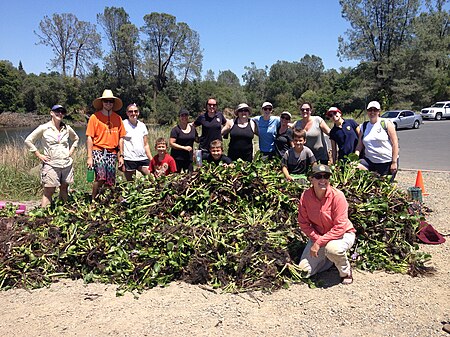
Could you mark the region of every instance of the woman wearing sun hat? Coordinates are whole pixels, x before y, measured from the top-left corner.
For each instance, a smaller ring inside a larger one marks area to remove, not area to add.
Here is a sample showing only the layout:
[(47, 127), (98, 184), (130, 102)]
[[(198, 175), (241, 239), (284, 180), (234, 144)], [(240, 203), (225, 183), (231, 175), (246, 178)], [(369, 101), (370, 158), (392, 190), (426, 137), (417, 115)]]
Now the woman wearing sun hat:
[[(41, 172), (41, 182), (43, 186), (43, 194), (41, 206), (45, 207), (51, 203), (53, 194), (58, 186), (59, 188), (59, 196), (63, 201), (67, 201), (69, 184), (73, 182), (73, 160), (71, 156), (78, 144), (79, 138), (75, 131), (68, 125), (63, 122), (63, 118), (66, 113), (66, 109), (61, 105), (53, 105), (50, 112), (51, 120), (47, 123), (43, 124), (39, 126), (25, 139), (25, 143), (31, 152), (33, 152), (42, 163)], [(43, 148), (42, 154), (34, 144), (39, 140)], [(73, 143), (70, 147), (69, 140)]]
[(122, 119), (115, 111), (119, 111), (123, 105), (121, 99), (114, 96), (111, 90), (106, 89), (101, 96), (93, 101), (93, 107), (97, 110), (89, 119), (86, 132), (87, 140), (87, 164), (88, 168), (93, 168), (95, 172), (95, 180), (93, 184), (92, 198), (96, 197), (99, 188), (104, 185), (111, 186), (115, 185), (116, 173), (116, 165), (117, 161), (120, 168), (124, 165), (123, 151), (123, 139), (126, 133)]
[(256, 123), (249, 118), (252, 109), (245, 103), (241, 103), (236, 107), (235, 113), (236, 119), (228, 121), (222, 132), (223, 135), (230, 133), (230, 141), (228, 151), (228, 157), (234, 161), (240, 158), (245, 161), (250, 162), (253, 160), (253, 139), (255, 134), (258, 135), (258, 128)]
[(334, 124), (330, 131), (329, 138), (330, 136), (332, 151), (332, 163), (336, 163), (338, 159), (339, 160), (344, 160), (344, 157), (350, 154), (355, 152), (356, 147), (358, 143), (359, 131), (360, 133), (359, 125), (352, 119), (342, 119), (342, 112), (336, 107), (330, 107), (327, 112), (327, 116)]
[(298, 220), (301, 230), (308, 236), (309, 240), (302, 254), (299, 267), (306, 272), (308, 277), (320, 272), (328, 269), (334, 264), (338, 270), (343, 284), (350, 284), (353, 280), (351, 267), (347, 257), (346, 253), (354, 244), (356, 231), (348, 218), (348, 204), (344, 195), (341, 191), (331, 186), (330, 181), (331, 174), (330, 167), (326, 165), (321, 164), (313, 166), (310, 177), (312, 187), (302, 193), (299, 204)]

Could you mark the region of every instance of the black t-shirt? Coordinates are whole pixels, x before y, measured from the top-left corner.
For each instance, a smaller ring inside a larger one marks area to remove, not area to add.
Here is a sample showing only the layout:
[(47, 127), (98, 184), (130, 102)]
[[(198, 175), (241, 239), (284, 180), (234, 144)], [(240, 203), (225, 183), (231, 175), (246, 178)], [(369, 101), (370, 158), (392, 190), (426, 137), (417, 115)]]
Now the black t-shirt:
[(220, 158), (218, 160), (214, 160), (214, 159), (210, 153), (209, 153), (206, 158), (206, 161), (209, 163), (213, 163), (217, 165), (220, 163), (231, 164), (232, 162), (232, 160), (228, 157), (222, 154)]
[(276, 155), (281, 158), (282, 158), (285, 153), (291, 148), (291, 144), (293, 140), (293, 131), (291, 128), (287, 128), (285, 132), (284, 133), (280, 133), (279, 131), (280, 127), (278, 127), (277, 130), (275, 141), (275, 147)]
[[(191, 129), (189, 133), (183, 132), (181, 128), (177, 125), (172, 129), (170, 134), (170, 138), (174, 138), (176, 139), (175, 143), (182, 146), (191, 146), (193, 149), (194, 142), (197, 136), (197, 132), (194, 126), (191, 126)], [(188, 152), (188, 151), (171, 148), (171, 156), (176, 160), (183, 160), (192, 161), (192, 157), (193, 155), (192, 151)]]
[(200, 148), (202, 151), (209, 152), (210, 143), (215, 140), (222, 140), (221, 130), (222, 126), (226, 124), (226, 119), (221, 112), (216, 112), (213, 118), (209, 117), (207, 112), (197, 117), (197, 118), (194, 122), (194, 126), (202, 126), (202, 133), (200, 139)]

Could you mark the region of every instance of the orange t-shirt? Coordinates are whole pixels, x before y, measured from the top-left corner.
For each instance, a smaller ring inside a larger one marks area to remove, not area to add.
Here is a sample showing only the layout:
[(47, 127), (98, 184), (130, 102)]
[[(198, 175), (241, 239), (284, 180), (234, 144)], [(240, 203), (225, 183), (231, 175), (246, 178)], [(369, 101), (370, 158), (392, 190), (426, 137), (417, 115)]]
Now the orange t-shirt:
[(90, 136), (93, 141), (93, 150), (101, 150), (106, 149), (111, 152), (116, 153), (119, 142), (119, 139), (124, 137), (126, 133), (121, 117), (115, 112), (111, 112), (110, 116), (106, 116), (100, 111), (98, 111), (90, 117), (87, 125), (86, 136)]

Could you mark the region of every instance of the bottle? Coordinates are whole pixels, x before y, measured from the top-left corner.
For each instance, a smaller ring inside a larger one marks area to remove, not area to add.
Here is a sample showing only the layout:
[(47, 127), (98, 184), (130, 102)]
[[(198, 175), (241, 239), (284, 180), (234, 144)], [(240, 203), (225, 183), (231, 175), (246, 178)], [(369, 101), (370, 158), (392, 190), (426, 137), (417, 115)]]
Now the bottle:
[(93, 168), (88, 168), (87, 171), (86, 178), (87, 182), (93, 182), (94, 180), (94, 175), (95, 177), (94, 170)]
[(197, 167), (201, 167), (202, 165), (202, 150), (196, 150), (195, 153), (195, 155)]

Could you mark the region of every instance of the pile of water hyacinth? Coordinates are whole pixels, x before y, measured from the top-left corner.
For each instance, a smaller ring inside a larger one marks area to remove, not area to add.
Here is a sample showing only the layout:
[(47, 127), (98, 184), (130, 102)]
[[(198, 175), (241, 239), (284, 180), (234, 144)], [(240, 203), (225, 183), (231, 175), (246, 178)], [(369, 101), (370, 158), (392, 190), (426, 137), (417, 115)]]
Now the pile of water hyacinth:
[[(37, 208), (26, 215), (14, 216), (11, 207), (2, 210), (0, 221), (0, 289), (17, 287), (35, 288), (45, 286), (62, 278), (83, 279), (87, 282), (117, 283), (119, 291), (139, 291), (180, 279), (193, 284), (204, 284), (227, 291), (274, 290), (302, 280), (302, 275), (297, 266), (306, 239), (299, 230), (297, 219), (298, 200), (307, 183), (287, 182), (280, 173), (279, 164), (257, 160), (252, 163), (237, 162), (234, 166), (204, 166), (189, 174), (179, 174), (160, 178), (144, 177), (132, 182), (119, 182), (114, 189), (102, 191), (97, 200), (92, 202), (89, 195), (74, 192), (66, 204), (58, 204), (46, 209)], [(371, 271), (386, 270), (414, 275), (426, 271), (424, 264), (431, 256), (418, 252), (415, 237), (421, 216), (414, 211), (405, 194), (387, 180), (359, 170), (351, 162), (333, 170), (331, 184), (344, 192), (349, 203), (349, 216), (357, 231), (357, 242), (350, 253), (353, 264), (358, 268)]]

